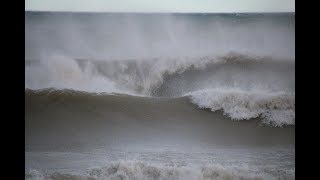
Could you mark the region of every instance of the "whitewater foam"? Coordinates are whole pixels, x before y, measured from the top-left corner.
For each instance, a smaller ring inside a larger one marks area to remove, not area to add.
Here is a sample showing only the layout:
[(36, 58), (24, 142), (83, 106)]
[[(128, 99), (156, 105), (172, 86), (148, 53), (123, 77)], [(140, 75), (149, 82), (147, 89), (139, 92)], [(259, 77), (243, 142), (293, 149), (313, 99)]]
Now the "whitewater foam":
[(221, 165), (217, 165), (195, 166), (191, 165), (157, 164), (138, 162), (124, 161), (116, 163), (112, 163), (108, 166), (99, 168), (92, 168), (92, 169), (76, 173), (50, 172), (43, 172), (36, 170), (30, 170), (25, 173), (25, 178), (29, 179), (39, 180), (48, 179), (108, 179), (113, 180), (117, 179), (140, 180), (150, 180), (154, 179), (161, 180), (175, 179), (194, 180), (206, 180), (210, 179), (214, 180), (249, 179), (294, 179), (293, 173), (289, 171), (284, 173), (280, 176), (268, 174), (264, 172), (260, 172), (253, 167), (225, 167)]
[(271, 124), (275, 126), (290, 125), (295, 125), (295, 95), (291, 93), (281, 92), (265, 92), (261, 91), (251, 92), (244, 91), (237, 89), (212, 89), (208, 90), (203, 90), (186, 94), (191, 97), (191, 101), (196, 104), (201, 108), (207, 108), (212, 111), (223, 110), (224, 114), (228, 115), (231, 119), (236, 120), (240, 120), (247, 119), (256, 118), (260, 116), (263, 118), (265, 123)]

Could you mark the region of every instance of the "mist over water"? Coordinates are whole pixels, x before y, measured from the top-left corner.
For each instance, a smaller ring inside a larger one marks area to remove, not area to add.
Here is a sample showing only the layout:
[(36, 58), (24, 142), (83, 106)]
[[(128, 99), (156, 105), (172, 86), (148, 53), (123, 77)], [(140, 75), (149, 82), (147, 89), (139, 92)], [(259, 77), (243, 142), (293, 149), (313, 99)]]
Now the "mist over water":
[(222, 55), (231, 52), (264, 56), (282, 57), (292, 59), (294, 58), (294, 49), (295, 45), (294, 28), (295, 24), (294, 15), (290, 14), (286, 15), (265, 15), (261, 14), (244, 16), (239, 15), (181, 14), (126, 14), (116, 13), (112, 14), (60, 13), (26, 13), (26, 58), (29, 59), (58, 54), (73, 58), (111, 60), (116, 59), (127, 59), (173, 57), (184, 57)]
[[(290, 13), (286, 14), (143, 14), (121, 13), (55, 13), (25, 12), (25, 44), (26, 154), (26, 178), (61, 179), (68, 177), (72, 179), (201, 179), (260, 179), (294, 179), (295, 74), (295, 15)], [(230, 160), (231, 155), (235, 161)], [(279, 158), (267, 158), (271, 156)]]

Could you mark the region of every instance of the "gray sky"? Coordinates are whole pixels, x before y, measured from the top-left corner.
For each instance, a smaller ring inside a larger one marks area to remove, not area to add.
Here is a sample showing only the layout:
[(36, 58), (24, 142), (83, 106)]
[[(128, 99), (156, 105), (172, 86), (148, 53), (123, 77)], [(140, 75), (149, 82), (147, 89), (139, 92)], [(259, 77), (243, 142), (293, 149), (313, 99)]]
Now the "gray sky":
[(295, 12), (295, 0), (25, 0), (25, 10), (40, 11), (78, 11), (101, 12)]

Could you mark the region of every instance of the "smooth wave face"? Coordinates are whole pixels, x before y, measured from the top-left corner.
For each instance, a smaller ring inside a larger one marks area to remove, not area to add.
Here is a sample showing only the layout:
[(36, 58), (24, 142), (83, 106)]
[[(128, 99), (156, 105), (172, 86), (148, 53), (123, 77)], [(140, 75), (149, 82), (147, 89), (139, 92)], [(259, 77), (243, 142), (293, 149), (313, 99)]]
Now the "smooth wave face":
[[(294, 144), (294, 128), (290, 126), (282, 128), (275, 128), (271, 126), (261, 124), (261, 117), (254, 120), (238, 123), (233, 122), (219, 112), (213, 113), (209, 111), (199, 109), (191, 103), (189, 97), (173, 98), (161, 98), (143, 97), (82, 92), (71, 90), (61, 90), (47, 89), (45, 90), (26, 90), (25, 97), (26, 105), (26, 149), (32, 148), (40, 148), (40, 150), (52, 150), (51, 142), (59, 139), (58, 143), (63, 143), (57, 147), (73, 148), (78, 148), (77, 143), (73, 145), (74, 137), (79, 144), (86, 144), (90, 147), (103, 144), (112, 144), (118, 142), (112, 138), (115, 136), (131, 145), (149, 142), (153, 144), (151, 140), (154, 138), (156, 144), (163, 142), (166, 144), (177, 143), (177, 139), (183, 145), (203, 142), (204, 144), (227, 145), (241, 146), (246, 144), (252, 146), (258, 145), (277, 146)], [(43, 147), (36, 147), (37, 144), (47, 145), (51, 148)], [(134, 141), (130, 142), (130, 137), (140, 136), (141, 138), (134, 138)], [(105, 137), (97, 142), (93, 139), (100, 137)]]

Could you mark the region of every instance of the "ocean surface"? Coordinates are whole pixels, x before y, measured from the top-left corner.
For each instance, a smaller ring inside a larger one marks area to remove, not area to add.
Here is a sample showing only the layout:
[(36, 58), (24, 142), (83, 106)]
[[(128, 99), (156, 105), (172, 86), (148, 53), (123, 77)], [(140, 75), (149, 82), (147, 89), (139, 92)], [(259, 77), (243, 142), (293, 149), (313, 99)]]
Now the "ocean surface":
[(25, 12), (25, 179), (94, 179), (163, 180), (270, 179), (295, 179), (295, 13), (261, 14), (161, 14), (139, 13), (87, 13)]

